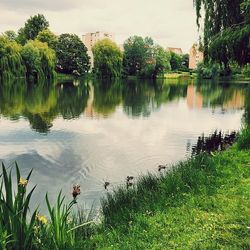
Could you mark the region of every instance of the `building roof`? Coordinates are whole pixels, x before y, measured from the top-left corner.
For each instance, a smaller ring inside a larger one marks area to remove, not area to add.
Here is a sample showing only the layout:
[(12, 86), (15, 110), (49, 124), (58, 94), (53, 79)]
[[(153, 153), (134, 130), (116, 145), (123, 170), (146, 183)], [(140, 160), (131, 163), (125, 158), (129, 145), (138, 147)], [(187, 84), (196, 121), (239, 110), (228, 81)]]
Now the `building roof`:
[(181, 48), (167, 47), (167, 51), (169, 51), (180, 55), (184, 53), (183, 52)]

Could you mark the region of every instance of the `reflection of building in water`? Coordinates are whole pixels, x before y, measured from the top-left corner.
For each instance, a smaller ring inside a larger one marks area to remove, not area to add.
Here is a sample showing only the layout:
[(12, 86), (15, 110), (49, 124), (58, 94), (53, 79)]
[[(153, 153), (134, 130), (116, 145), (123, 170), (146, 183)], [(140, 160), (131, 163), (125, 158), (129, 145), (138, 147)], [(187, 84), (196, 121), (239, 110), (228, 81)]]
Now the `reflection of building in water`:
[(203, 52), (199, 51), (199, 47), (198, 44), (194, 44), (191, 48), (190, 50), (189, 57), (189, 69), (196, 69), (199, 63), (202, 62), (203, 62), (204, 56)]
[(93, 68), (94, 62), (93, 54), (92, 49), (92, 48), (97, 42), (106, 38), (107, 38), (113, 41), (114, 39), (114, 35), (112, 33), (98, 32), (100, 31), (93, 33), (88, 33), (82, 36), (82, 40), (84, 44), (87, 48), (88, 52), (87, 50), (88, 55), (90, 58), (91, 68)]
[(244, 108), (245, 98), (244, 93), (241, 93), (243, 92), (239, 90), (235, 90), (233, 94), (231, 99), (226, 102), (222, 104), (223, 109), (227, 110), (228, 109), (240, 109)]
[(220, 107), (225, 111), (227, 110), (240, 109), (244, 108), (245, 99), (244, 94), (242, 90), (234, 90), (232, 94), (229, 98), (224, 97), (221, 95), (225, 95), (227, 94), (222, 91), (219, 97), (218, 95), (213, 101), (211, 98), (207, 101), (204, 99), (207, 99), (203, 97), (201, 93), (197, 92), (196, 87), (193, 85), (189, 85), (187, 89), (187, 106), (192, 109), (195, 108), (201, 108), (205, 106), (208, 107)]
[(203, 99), (201, 94), (197, 93), (196, 89), (194, 85), (189, 85), (187, 89), (187, 104), (189, 108), (202, 108), (203, 104)]
[(94, 100), (94, 89), (93, 85), (90, 85), (89, 93), (89, 97), (87, 103), (87, 105), (84, 112), (85, 115), (90, 118), (94, 118), (95, 117), (94, 112), (93, 104)]

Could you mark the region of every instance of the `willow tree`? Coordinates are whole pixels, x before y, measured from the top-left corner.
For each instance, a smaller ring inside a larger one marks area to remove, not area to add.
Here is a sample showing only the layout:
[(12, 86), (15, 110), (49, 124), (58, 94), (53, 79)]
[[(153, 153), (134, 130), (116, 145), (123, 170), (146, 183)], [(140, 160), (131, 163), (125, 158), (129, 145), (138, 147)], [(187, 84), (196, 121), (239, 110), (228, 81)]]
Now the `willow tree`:
[[(196, 7), (197, 20), (197, 24), (200, 29), (203, 25), (203, 36), (204, 54), (206, 62), (211, 59), (218, 62), (224, 66), (225, 70), (229, 71), (229, 65), (230, 61), (234, 61), (241, 65), (248, 64), (250, 61), (250, 0), (193, 0)], [(204, 18), (202, 18), (203, 8), (204, 10)]]
[(21, 46), (14, 41), (9, 40), (6, 36), (0, 36), (0, 78), (4, 80), (6, 79), (10, 79), (16, 77), (24, 77), (25, 75), (25, 68), (23, 64), (21, 54), (20, 55), (21, 50)]
[(55, 49), (56, 49), (57, 40), (58, 40), (57, 36), (52, 32), (48, 29), (43, 29), (45, 30), (40, 31), (38, 34), (36, 39), (44, 43), (46, 42), (50, 48)]
[(102, 40), (97, 42), (94, 46), (92, 50), (93, 50), (94, 60), (94, 71), (98, 77), (102, 77), (100, 78), (106, 77), (111, 78), (116, 77), (120, 77), (122, 73), (122, 68), (123, 56), (121, 51), (119, 47), (115, 43), (108, 39), (104, 39)]
[(30, 40), (22, 49), (21, 54), (26, 67), (26, 74), (27, 78), (33, 77), (36, 80), (50, 79), (54, 78), (55, 74), (54, 68), (55, 69), (56, 58), (54, 50), (50, 49), (47, 44), (48, 43), (43, 43), (37, 40)]

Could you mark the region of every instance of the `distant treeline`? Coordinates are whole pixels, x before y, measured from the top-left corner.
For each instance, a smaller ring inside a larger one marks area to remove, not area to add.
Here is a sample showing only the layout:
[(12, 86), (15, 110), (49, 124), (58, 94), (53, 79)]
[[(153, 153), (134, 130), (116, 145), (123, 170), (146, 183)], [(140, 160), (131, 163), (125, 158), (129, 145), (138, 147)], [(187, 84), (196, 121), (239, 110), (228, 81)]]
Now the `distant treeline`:
[[(87, 53), (87, 48), (76, 34), (62, 34), (57, 36), (49, 30), (49, 23), (42, 14), (38, 14), (29, 18), (24, 25), (24, 27), (20, 28), (17, 33), (10, 30), (4, 32), (0, 37), (0, 79), (9, 79), (17, 77), (25, 77), (36, 81), (42, 79), (54, 79), (56, 70), (58, 72), (82, 76), (90, 71), (90, 59)], [(188, 71), (188, 55), (180, 56), (174, 53), (168, 52), (162, 47), (158, 45), (149, 37), (143, 38), (139, 36), (134, 36), (127, 39), (124, 44), (124, 52), (111, 40), (105, 39), (97, 42), (93, 48), (94, 59), (94, 64), (93, 73), (99, 77), (118, 77), (132, 75), (147, 78), (152, 78), (171, 70), (177, 70)]]

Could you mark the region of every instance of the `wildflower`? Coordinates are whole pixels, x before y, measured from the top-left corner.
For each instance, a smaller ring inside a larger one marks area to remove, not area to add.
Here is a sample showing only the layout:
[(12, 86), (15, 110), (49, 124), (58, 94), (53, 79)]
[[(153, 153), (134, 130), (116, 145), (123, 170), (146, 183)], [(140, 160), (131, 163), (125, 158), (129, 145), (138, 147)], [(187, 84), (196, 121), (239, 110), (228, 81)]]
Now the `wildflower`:
[(72, 195), (75, 200), (77, 196), (80, 195), (80, 185), (74, 185), (73, 188)]
[(47, 224), (48, 222), (46, 217), (42, 215), (38, 214), (36, 216), (37, 220), (43, 224)]
[(20, 185), (24, 187), (27, 186), (28, 182), (28, 180), (24, 179), (21, 177), (20, 176), (19, 185)]

